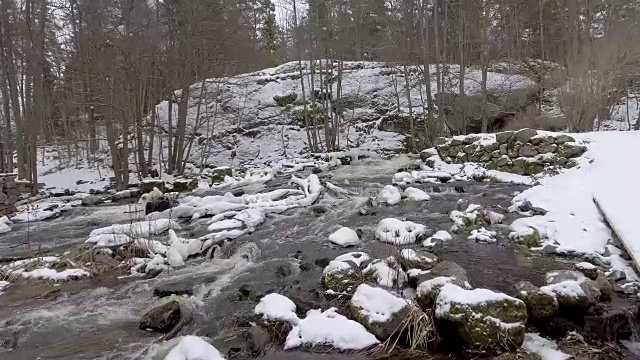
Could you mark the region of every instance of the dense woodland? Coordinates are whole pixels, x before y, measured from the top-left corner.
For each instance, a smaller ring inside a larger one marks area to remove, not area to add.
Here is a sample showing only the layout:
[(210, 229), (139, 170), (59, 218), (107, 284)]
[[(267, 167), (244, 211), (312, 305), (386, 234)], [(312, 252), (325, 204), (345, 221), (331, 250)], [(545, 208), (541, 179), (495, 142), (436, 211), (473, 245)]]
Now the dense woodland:
[[(318, 91), (332, 92), (334, 104), (310, 102), (307, 116), (307, 99), (303, 99), (310, 151), (339, 150), (328, 128), (340, 126), (340, 117), (329, 111), (317, 123), (313, 107), (340, 106), (340, 81), (343, 61), (361, 60), (386, 62), (406, 72), (418, 67), (427, 84), (435, 78), (441, 90), (451, 63), (461, 65), (460, 78), (471, 65), (483, 69), (482, 85), (486, 90), (487, 72), (492, 64), (507, 59), (530, 67), (541, 94), (553, 83), (562, 83), (560, 101), (570, 131), (591, 131), (594, 120), (615, 94), (619, 99), (633, 86), (640, 58), (640, 0), (279, 0), (45, 0), (0, 0), (0, 79), (2, 168), (37, 184), (38, 150), (48, 144), (63, 144), (69, 155), (93, 158), (102, 143), (108, 144), (113, 169), (120, 184), (128, 184), (130, 154), (135, 154), (138, 175), (149, 175), (154, 147), (158, 147), (155, 104), (167, 99), (178, 107), (178, 117), (170, 120), (166, 138), (169, 151), (167, 171), (181, 174), (193, 137), (185, 131), (191, 85), (208, 78), (219, 78), (274, 66), (287, 61), (315, 61), (310, 77), (328, 75), (338, 84), (314, 90), (315, 81), (300, 77), (308, 95)], [(424, 119), (428, 125), (444, 121), (437, 113), (437, 98), (427, 85)], [(425, 126), (429, 139), (441, 134), (442, 126)], [(466, 124), (460, 125), (459, 133), (466, 133)], [(461, 84), (459, 94), (463, 100), (465, 90)], [(414, 116), (409, 114), (413, 134)], [(419, 150), (415, 143), (409, 150)], [(324, 126), (323, 136), (317, 129)]]

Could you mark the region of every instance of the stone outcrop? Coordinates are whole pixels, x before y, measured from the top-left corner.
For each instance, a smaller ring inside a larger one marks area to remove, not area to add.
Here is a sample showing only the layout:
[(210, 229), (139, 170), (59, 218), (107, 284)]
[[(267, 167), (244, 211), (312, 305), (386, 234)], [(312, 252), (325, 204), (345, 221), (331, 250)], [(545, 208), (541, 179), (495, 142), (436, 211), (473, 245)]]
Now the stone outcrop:
[(443, 161), (450, 163), (462, 163), (469, 162), (482, 163), (487, 169), (498, 170), (523, 175), (532, 175), (540, 173), (549, 168), (569, 168), (577, 166), (576, 158), (585, 153), (587, 149), (584, 145), (577, 144), (574, 138), (566, 134), (552, 135), (541, 133), (534, 129), (523, 129), (516, 132), (506, 131), (495, 134), (495, 139), (488, 139), (487, 136), (473, 135), (461, 136), (448, 139), (440, 138), (436, 140), (436, 150)]
[(16, 188), (16, 184), (15, 180), (16, 174), (12, 173), (5, 173), (0, 175), (0, 216), (8, 215), (13, 213), (17, 210), (15, 205), (18, 199), (19, 192)]

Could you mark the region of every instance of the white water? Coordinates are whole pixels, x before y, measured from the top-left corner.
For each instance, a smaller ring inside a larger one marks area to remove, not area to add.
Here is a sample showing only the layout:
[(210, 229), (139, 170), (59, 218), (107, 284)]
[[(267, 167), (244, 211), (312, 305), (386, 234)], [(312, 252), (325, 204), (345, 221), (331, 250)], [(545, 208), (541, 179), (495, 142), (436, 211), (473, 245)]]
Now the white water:
[(332, 171), (333, 179), (342, 180), (347, 180), (357, 178), (373, 178), (387, 176), (392, 177), (398, 170), (398, 169), (406, 167), (411, 164), (412, 160), (407, 154), (402, 154), (388, 160), (370, 160), (366, 159), (352, 162), (351, 166), (341, 166)]

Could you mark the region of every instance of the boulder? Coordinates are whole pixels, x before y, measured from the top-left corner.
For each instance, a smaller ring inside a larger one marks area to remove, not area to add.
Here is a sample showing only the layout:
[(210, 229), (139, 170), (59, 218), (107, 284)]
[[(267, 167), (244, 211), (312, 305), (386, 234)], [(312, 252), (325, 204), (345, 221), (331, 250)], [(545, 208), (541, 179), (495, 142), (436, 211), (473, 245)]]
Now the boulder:
[(571, 158), (578, 157), (585, 153), (587, 149), (586, 146), (573, 143), (565, 143), (560, 145), (558, 149), (558, 154), (562, 157), (569, 159)]
[(144, 330), (148, 329), (154, 331), (165, 333), (170, 331), (180, 322), (182, 315), (180, 305), (178, 301), (172, 300), (156, 307), (150, 310), (142, 316), (139, 327)]
[(525, 324), (527, 320), (527, 309), (524, 302), (516, 298), (486, 289), (467, 290), (449, 282), (442, 287), (437, 298), (435, 310), (436, 326), (438, 332), (446, 342), (460, 344), (466, 353), (481, 355), (494, 355), (518, 349), (524, 343), (525, 329)]
[(580, 272), (588, 278), (595, 281), (599, 274), (598, 269), (596, 266), (588, 262), (581, 262), (574, 265), (575, 269)]
[(145, 215), (147, 215), (154, 212), (161, 212), (172, 208), (173, 207), (173, 203), (171, 200), (164, 196), (160, 197), (162, 198), (155, 199), (146, 203), (145, 208)]
[(637, 327), (638, 309), (638, 305), (622, 304), (599, 304), (590, 309), (589, 313), (584, 318), (584, 324), (582, 333), (589, 339), (606, 342), (615, 342), (618, 340), (630, 338), (635, 332)]
[(598, 275), (595, 280), (596, 285), (597, 285), (600, 290), (601, 294), (600, 299), (602, 301), (611, 301), (612, 298), (614, 293), (613, 286), (610, 282), (602, 273), (598, 273)]
[(519, 156), (530, 157), (537, 156), (538, 152), (534, 146), (535, 145), (533, 145), (529, 143), (524, 143), (519, 152)]
[(173, 191), (180, 192), (187, 192), (192, 191), (198, 188), (198, 180), (196, 179), (189, 179), (182, 178), (174, 180), (173, 185)]
[(439, 293), (441, 288), (446, 284), (450, 283), (466, 289), (471, 288), (467, 278), (466, 270), (457, 264), (451, 261), (446, 260), (439, 263), (431, 269), (430, 273), (421, 275), (416, 281), (418, 283), (416, 288), (417, 294), (416, 299), (419, 305), (424, 309), (432, 308)]
[(516, 297), (523, 301), (526, 305), (529, 316), (534, 319), (547, 318), (554, 316), (558, 312), (559, 304), (554, 295), (544, 291), (527, 281), (523, 281), (514, 285), (516, 293), (515, 297)]
[(366, 284), (361, 284), (356, 290), (350, 302), (349, 306), (352, 317), (366, 328), (381, 341), (385, 341), (392, 336), (410, 312), (410, 305), (406, 300), (398, 297), (381, 288), (373, 287)]
[(577, 310), (585, 310), (591, 306), (595, 305), (598, 301), (601, 295), (601, 291), (595, 282), (589, 279), (579, 272), (568, 270), (560, 270), (558, 271), (548, 272), (545, 277), (546, 286), (541, 287), (542, 291), (555, 295), (560, 305), (567, 308), (573, 308)]
[(247, 328), (245, 335), (247, 343), (247, 350), (251, 355), (256, 356), (262, 354), (271, 341), (270, 334), (266, 330), (259, 326), (251, 326), (248, 330)]
[(523, 144), (527, 143), (530, 139), (538, 134), (537, 130), (528, 128), (527, 128), (517, 131), (514, 135), (514, 137), (516, 141), (518, 141)]
[(559, 134), (561, 135), (556, 136), (556, 144), (561, 145), (567, 143), (574, 143), (576, 139), (571, 136), (563, 134)]
[(512, 131), (503, 131), (505, 132), (500, 132), (496, 134), (496, 141), (500, 144), (507, 144), (512, 138), (514, 134), (514, 132)]
[(82, 198), (81, 203), (82, 206), (93, 206), (101, 204), (105, 201), (102, 197), (91, 195), (89, 195)]
[(626, 274), (623, 270), (617, 269), (613, 269), (608, 273), (607, 278), (608, 278), (614, 282), (617, 282), (626, 280)]
[(232, 168), (228, 167), (220, 167), (213, 169), (212, 172), (210, 179), (211, 179), (211, 184), (214, 185), (218, 185), (224, 182), (225, 177), (227, 176), (231, 177), (233, 175), (233, 171)]
[(427, 270), (433, 268), (436, 264), (438, 260), (437, 256), (431, 253), (422, 251), (418, 252), (412, 249), (403, 249), (400, 253), (400, 262), (402, 266), (406, 269), (416, 269)]

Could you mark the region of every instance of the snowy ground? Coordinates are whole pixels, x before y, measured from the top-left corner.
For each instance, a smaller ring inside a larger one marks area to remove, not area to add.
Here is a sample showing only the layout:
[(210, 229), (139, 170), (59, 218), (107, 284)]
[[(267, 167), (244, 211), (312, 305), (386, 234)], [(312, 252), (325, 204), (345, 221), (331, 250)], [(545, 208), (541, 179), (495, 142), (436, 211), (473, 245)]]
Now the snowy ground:
[[(636, 185), (640, 175), (640, 165), (632, 160), (640, 150), (640, 132), (600, 132), (598, 133), (572, 134), (578, 141), (587, 145), (588, 152), (579, 159), (579, 166), (573, 169), (566, 170), (562, 174), (541, 179), (539, 185), (525, 191), (514, 198), (514, 204), (529, 200), (535, 207), (540, 207), (548, 211), (547, 215), (529, 217), (516, 220), (512, 225), (513, 230), (522, 234), (531, 233), (531, 228), (536, 230), (543, 236), (545, 243), (557, 246), (557, 251), (603, 255), (613, 266), (620, 265), (622, 261), (610, 244), (612, 235), (594, 201), (596, 199), (609, 219), (614, 225), (633, 258), (640, 258), (640, 243), (635, 209), (640, 201), (640, 192)], [(631, 270), (627, 268), (627, 276), (635, 277)]]

